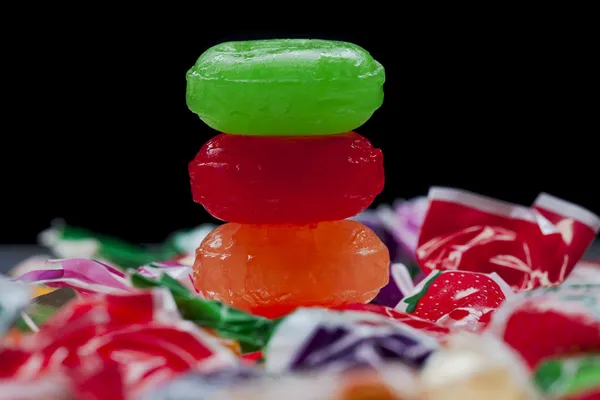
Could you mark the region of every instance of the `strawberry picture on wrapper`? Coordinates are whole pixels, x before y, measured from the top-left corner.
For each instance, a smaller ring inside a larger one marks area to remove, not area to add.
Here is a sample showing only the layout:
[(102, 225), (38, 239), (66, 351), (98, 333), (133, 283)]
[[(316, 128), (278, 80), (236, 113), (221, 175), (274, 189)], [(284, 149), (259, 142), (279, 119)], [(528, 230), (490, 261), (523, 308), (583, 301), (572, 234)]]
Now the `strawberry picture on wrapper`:
[(489, 321), (491, 313), (513, 294), (510, 288), (497, 274), (486, 274), (467, 271), (432, 271), (415, 289), (413, 293), (402, 300), (396, 310), (405, 312), (417, 317), (431, 321), (448, 328), (458, 328), (478, 331), (485, 327)]
[(600, 227), (600, 218), (579, 206), (546, 194), (541, 194), (530, 208), (508, 203), (456, 189), (433, 187), (429, 193), (430, 205), (421, 229), (416, 253), (416, 257), (422, 269), (427, 273), (437, 270), (459, 270), (486, 273), (496, 273), (516, 291), (529, 290), (539, 287), (550, 287), (563, 282), (591, 244)]

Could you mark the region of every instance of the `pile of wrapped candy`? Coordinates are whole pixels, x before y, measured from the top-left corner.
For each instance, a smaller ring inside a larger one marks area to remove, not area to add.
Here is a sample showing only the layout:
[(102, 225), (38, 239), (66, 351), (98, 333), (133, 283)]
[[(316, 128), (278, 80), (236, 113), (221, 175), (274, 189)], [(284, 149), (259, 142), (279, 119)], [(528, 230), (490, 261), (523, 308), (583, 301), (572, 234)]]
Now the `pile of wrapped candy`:
[(224, 223), (173, 233), (161, 246), (140, 246), (58, 222), (39, 236), (48, 253), (26, 259), (0, 279), (0, 399), (23, 400), (119, 399), (404, 400), (499, 399), (506, 400), (600, 400), (600, 263), (582, 259), (600, 229), (600, 218), (582, 207), (543, 193), (529, 206), (512, 204), (457, 189), (432, 187), (427, 196), (367, 209), (383, 186), (382, 155), (368, 140), (353, 131), (369, 118), (382, 101), (383, 68), (362, 48), (348, 43), (302, 40), (223, 43), (205, 52), (188, 74), (188, 105), (203, 121), (223, 133), (207, 141), (189, 167), (194, 199)]
[[(600, 395), (600, 263), (579, 260), (598, 229), (599, 220), (575, 205), (542, 194), (531, 208), (510, 205), (457, 190), (433, 188), (427, 197), (369, 210), (354, 217), (376, 231), (393, 254), (389, 282), (370, 303), (329, 307), (302, 307), (275, 319), (254, 315), (202, 297), (191, 282), (195, 245), (215, 227), (207, 226), (175, 233), (161, 248), (142, 248), (65, 225), (57, 225), (40, 236), (53, 254), (28, 259), (0, 283), (0, 328), (2, 335), (0, 374), (0, 398), (13, 399), (266, 399), (598, 399)], [(71, 258), (42, 261), (52, 255)], [(162, 261), (147, 262), (153, 256)]]

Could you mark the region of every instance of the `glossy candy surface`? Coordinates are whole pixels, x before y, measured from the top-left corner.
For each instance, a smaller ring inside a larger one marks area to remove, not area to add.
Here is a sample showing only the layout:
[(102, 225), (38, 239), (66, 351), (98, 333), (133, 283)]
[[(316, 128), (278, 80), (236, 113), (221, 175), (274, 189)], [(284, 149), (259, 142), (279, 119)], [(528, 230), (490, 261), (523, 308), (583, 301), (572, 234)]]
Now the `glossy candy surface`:
[(354, 44), (336, 41), (297, 39), (278, 39), (221, 43), (207, 50), (187, 73), (187, 87), (186, 96), (188, 107), (212, 128), (225, 133), (251, 135), (319, 135), (340, 133), (350, 131), (364, 124), (383, 101), (384, 68), (364, 49)]
[(383, 154), (364, 137), (354, 132), (316, 137), (255, 137), (221, 134), (210, 139), (201, 149), (189, 166), (192, 191), (194, 200), (203, 205), (214, 217), (229, 222), (267, 224), (303, 224), (344, 219), (355, 215), (368, 207), (383, 188), (384, 182)]
[(334, 222), (326, 222), (311, 226), (292, 226), (284, 227), (249, 225), (230, 223), (219, 226), (206, 237), (197, 250), (193, 276), (194, 284), (204, 297), (220, 300), (227, 304), (240, 309), (268, 317), (279, 317), (301, 306), (336, 306), (355, 303), (365, 303), (371, 300), (389, 280), (389, 254), (387, 249), (373, 232), (358, 222), (346, 220)]

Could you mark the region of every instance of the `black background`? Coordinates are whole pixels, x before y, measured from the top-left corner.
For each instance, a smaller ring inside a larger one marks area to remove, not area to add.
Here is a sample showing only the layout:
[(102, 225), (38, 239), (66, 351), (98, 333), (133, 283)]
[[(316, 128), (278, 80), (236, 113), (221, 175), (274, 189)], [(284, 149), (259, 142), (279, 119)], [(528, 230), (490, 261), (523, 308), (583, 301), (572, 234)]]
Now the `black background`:
[(11, 72), (4, 77), (5, 94), (3, 140), (3, 200), (0, 243), (34, 243), (37, 233), (48, 226), (52, 218), (61, 217), (70, 223), (137, 242), (160, 242), (170, 231), (215, 221), (191, 199), (186, 166), (205, 141), (216, 134), (187, 109), (185, 102), (185, 73), (205, 49), (222, 41), (266, 38), (303, 37), (353, 41), (368, 50), (386, 68), (385, 103), (367, 124), (357, 130), (385, 152), (386, 187), (375, 204), (426, 194), (430, 185), (445, 185), (463, 188), (513, 202), (529, 204), (541, 190), (549, 192), (600, 213), (600, 200), (594, 163), (598, 161), (595, 139), (598, 134), (598, 95), (594, 60), (597, 47), (588, 47), (591, 34), (584, 24), (567, 27), (555, 21), (518, 23), (514, 21), (478, 19), (478, 23), (448, 21), (444, 24), (424, 18), (409, 25), (410, 17), (384, 22), (370, 18), (370, 25), (345, 24), (345, 28), (311, 29), (306, 22), (301, 29), (242, 28), (236, 23), (225, 23), (220, 15), (213, 20), (181, 12), (178, 17), (162, 20), (159, 9), (151, 18), (112, 19), (87, 13), (87, 18), (35, 21), (16, 27), (4, 46)]

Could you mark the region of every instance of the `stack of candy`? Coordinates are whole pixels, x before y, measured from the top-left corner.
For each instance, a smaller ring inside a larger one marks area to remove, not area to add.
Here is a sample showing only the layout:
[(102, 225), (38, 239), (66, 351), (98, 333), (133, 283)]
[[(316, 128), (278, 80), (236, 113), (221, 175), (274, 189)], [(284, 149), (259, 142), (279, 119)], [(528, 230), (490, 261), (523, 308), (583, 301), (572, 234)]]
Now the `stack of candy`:
[(600, 218), (583, 208), (547, 194), (540, 195), (529, 208), (459, 190), (433, 187), (425, 197), (356, 214), (369, 205), (382, 186), (381, 153), (355, 133), (337, 133), (361, 125), (381, 102), (382, 68), (361, 49), (352, 45), (332, 42), (295, 40), (221, 44), (205, 53), (188, 75), (188, 104), (211, 126), (226, 132), (209, 141), (190, 165), (194, 198), (219, 218), (234, 222), (174, 234), (156, 251), (64, 225), (56, 226), (41, 236), (56, 260), (31, 259), (0, 279), (0, 400), (180, 400), (195, 399), (220, 400), (600, 400), (600, 263), (580, 260), (600, 229)]
[(267, 317), (279, 317), (301, 306), (328, 306), (369, 302), (388, 281), (389, 252), (372, 230), (359, 222), (345, 219), (367, 209), (384, 185), (383, 154), (364, 137), (352, 131), (366, 122), (383, 101), (384, 68), (363, 49), (353, 44), (333, 41), (296, 39), (223, 43), (207, 50), (188, 73), (187, 99), (190, 109), (212, 128), (224, 132), (208, 141), (189, 165), (193, 198), (215, 217), (228, 222), (211, 232), (197, 248), (193, 283), (203, 296)]

